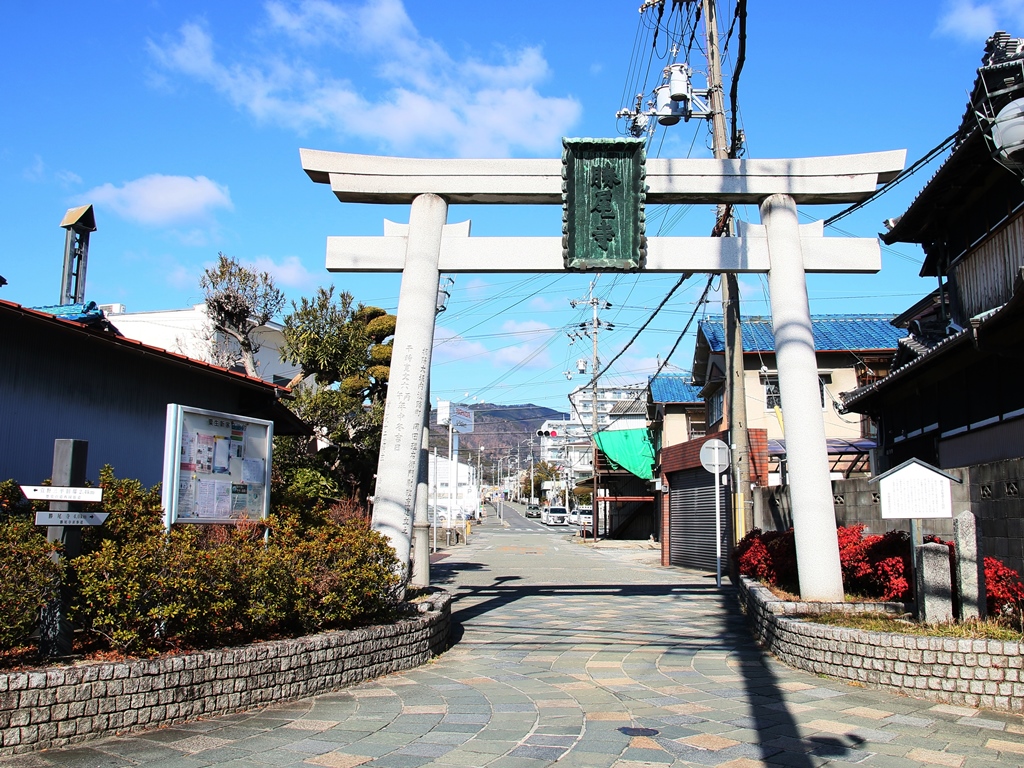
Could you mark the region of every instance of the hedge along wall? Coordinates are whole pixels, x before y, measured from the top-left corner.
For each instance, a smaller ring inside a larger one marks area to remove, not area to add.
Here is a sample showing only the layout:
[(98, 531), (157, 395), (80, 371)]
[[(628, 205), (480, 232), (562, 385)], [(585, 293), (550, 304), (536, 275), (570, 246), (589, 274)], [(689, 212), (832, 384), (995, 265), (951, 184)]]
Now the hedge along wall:
[(787, 664), (813, 673), (856, 682), (938, 702), (1014, 712), (1024, 712), (1024, 658), (1021, 654), (1023, 643), (934, 637), (876, 632), (822, 625), (798, 619), (793, 616), (840, 610), (851, 610), (904, 613), (903, 603), (811, 603), (782, 601), (757, 582), (741, 576), (740, 593), (757, 638), (767, 650)]
[(420, 615), (396, 623), (226, 649), (203, 651), (154, 659), (109, 663), (88, 663), (23, 672), (0, 673), (0, 756), (77, 742), (98, 737), (250, 709), (331, 691), (354, 683), (418, 666), (447, 648), (450, 622), (450, 595), (440, 591), (418, 605)]

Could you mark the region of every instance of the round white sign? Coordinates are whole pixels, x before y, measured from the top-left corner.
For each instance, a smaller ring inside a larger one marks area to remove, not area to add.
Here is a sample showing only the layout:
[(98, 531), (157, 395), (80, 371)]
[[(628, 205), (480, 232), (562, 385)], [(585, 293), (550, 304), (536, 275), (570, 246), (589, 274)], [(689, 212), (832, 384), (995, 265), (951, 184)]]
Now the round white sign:
[(713, 473), (720, 473), (727, 469), (730, 462), (729, 453), (729, 449), (725, 442), (719, 439), (710, 439), (703, 444), (699, 454), (701, 463), (704, 469)]

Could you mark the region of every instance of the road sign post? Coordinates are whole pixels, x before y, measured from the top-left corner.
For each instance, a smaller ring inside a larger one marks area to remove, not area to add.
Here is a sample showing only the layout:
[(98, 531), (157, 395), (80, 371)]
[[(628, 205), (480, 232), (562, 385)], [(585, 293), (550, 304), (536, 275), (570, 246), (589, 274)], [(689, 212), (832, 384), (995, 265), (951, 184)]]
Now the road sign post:
[(712, 438), (703, 444), (700, 451), (700, 460), (704, 469), (714, 474), (715, 522), (716, 568), (716, 585), (721, 588), (721, 540), (722, 536), (721, 527), (720, 493), (721, 479), (721, 473), (729, 467), (729, 449), (726, 443), (716, 438)]
[[(85, 483), (88, 441), (58, 438), (54, 443), (54, 454), (51, 481), (53, 485), (49, 491), (42, 491), (36, 486), (28, 486), (29, 493), (36, 492), (35, 498), (71, 499)], [(39, 649), (44, 659), (71, 655), (73, 642), (73, 628), (67, 617), (71, 595), (66, 584), (62, 582), (58, 594), (43, 608), (41, 615)], [(49, 512), (39, 513), (45, 516), (54, 515), (56, 524), (49, 524), (47, 530), (47, 541), (61, 544), (61, 552), (54, 555), (55, 560), (61, 557), (74, 558), (81, 552), (81, 525), (94, 523), (74, 522), (74, 516), (83, 514), (77, 509), (70, 508), (73, 503), (76, 507), (79, 502), (67, 500), (51, 500)], [(44, 525), (51, 522), (50, 517), (45, 517)], [(50, 496), (38, 496), (47, 492)]]

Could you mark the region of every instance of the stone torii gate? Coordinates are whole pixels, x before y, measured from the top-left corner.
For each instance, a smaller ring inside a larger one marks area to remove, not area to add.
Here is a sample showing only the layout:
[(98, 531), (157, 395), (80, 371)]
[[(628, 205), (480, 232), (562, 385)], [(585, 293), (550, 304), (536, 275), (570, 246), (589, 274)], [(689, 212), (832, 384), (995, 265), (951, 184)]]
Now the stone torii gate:
[[(742, 226), (737, 237), (640, 237), (640, 259), (625, 269), (648, 272), (768, 273), (783, 418), (786, 425), (793, 518), (801, 594), (807, 600), (842, 601), (843, 590), (805, 273), (876, 273), (882, 266), (876, 239), (824, 238), (822, 222), (799, 226), (796, 205), (859, 202), (903, 170), (905, 150), (876, 153), (812, 158), (761, 160), (664, 159), (640, 160), (640, 219), (645, 195), (647, 203), (758, 204), (763, 224)], [(411, 204), (408, 226), (385, 221), (383, 237), (328, 237), (326, 266), (329, 271), (403, 272), (373, 511), (373, 527), (388, 536), (402, 564), (409, 562), (413, 514), (417, 511), (417, 552), (426, 559), (426, 501), (416, 499), (434, 329), (435, 304), (440, 273), (559, 272), (569, 269), (564, 247), (574, 224), (567, 218), (562, 237), (469, 237), (469, 222), (447, 225), (448, 204), (564, 204), (566, 159), (417, 159), (361, 155), (301, 149), (302, 167), (314, 182), (328, 184), (341, 203)], [(583, 270), (603, 269), (584, 262)]]

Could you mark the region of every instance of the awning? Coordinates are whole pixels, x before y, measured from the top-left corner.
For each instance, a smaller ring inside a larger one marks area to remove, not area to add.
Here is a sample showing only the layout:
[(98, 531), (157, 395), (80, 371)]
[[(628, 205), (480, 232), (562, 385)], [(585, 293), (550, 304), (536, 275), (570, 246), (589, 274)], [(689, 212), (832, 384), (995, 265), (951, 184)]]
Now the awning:
[[(845, 455), (853, 455), (864, 454), (877, 447), (877, 443), (872, 439), (868, 438), (845, 439), (841, 438), (826, 438), (827, 452), (830, 456)], [(787, 455), (786, 440), (770, 439), (768, 443), (768, 454), (774, 457)]]
[(631, 430), (614, 430), (596, 433), (597, 446), (616, 469), (621, 468), (644, 480), (653, 480), (654, 451), (647, 429), (635, 429)]

